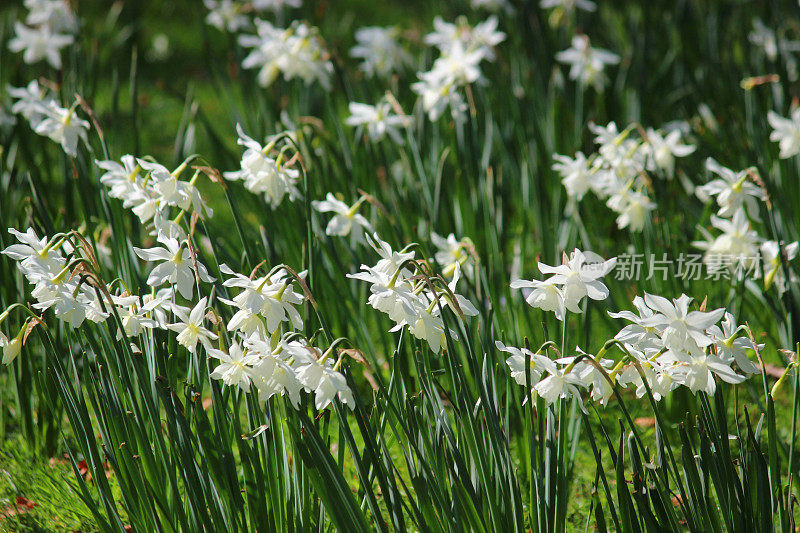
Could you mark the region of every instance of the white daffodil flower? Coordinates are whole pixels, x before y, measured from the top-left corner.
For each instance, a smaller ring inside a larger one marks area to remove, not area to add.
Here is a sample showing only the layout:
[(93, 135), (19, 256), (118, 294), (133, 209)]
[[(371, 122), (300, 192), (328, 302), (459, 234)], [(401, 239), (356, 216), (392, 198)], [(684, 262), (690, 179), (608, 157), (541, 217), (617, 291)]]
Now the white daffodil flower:
[(646, 327), (652, 327), (659, 331), (659, 335), (667, 348), (674, 351), (684, 351), (691, 352), (696, 347), (703, 348), (713, 344), (714, 339), (705, 331), (720, 320), (725, 312), (724, 308), (719, 308), (709, 312), (697, 311), (689, 311), (689, 305), (693, 299), (685, 294), (671, 301), (663, 297), (645, 293), (644, 301), (655, 313), (651, 316), (641, 320), (641, 324)]
[(49, 24), (43, 24), (33, 28), (27, 26), (17, 21), (14, 26), (16, 35), (9, 41), (8, 46), (11, 51), (16, 53), (23, 52), (23, 61), (28, 64), (33, 64), (45, 59), (54, 69), (61, 69), (62, 64), (60, 50), (74, 42), (74, 36), (65, 34), (54, 33)]
[(210, 345), (210, 341), (217, 339), (217, 335), (204, 327), (204, 321), (207, 305), (207, 298), (203, 296), (187, 315), (186, 310), (176, 307), (172, 310), (181, 321), (173, 324), (168, 324), (167, 328), (177, 333), (177, 341), (191, 353), (195, 353), (198, 341), (205, 346)]
[(387, 135), (398, 145), (402, 146), (404, 142), (400, 129), (406, 127), (408, 123), (407, 118), (395, 114), (391, 104), (384, 99), (380, 101), (374, 106), (362, 103), (350, 102), (349, 106), (350, 116), (344, 121), (347, 125), (359, 128), (366, 128), (367, 135), (371, 141), (376, 142), (383, 140)]
[[(175, 239), (165, 238), (160, 241), (165, 246), (146, 249), (134, 247), (134, 252), (142, 259), (149, 262), (162, 261), (149, 273), (147, 284), (153, 287), (158, 287), (166, 282), (176, 286), (179, 293), (186, 299), (192, 299), (195, 278), (192, 263), (191, 255), (187, 247)], [(208, 272), (205, 266), (197, 261), (197, 274), (201, 281), (209, 283), (215, 280)]]
[(69, 156), (76, 157), (78, 143), (81, 139), (86, 144), (89, 123), (82, 119), (78, 118), (74, 108), (63, 108), (51, 101), (44, 109), (45, 117), (35, 126), (34, 131), (38, 134), (49, 138), (60, 145)]
[(214, 369), (210, 375), (214, 379), (220, 379), (227, 385), (231, 387), (237, 387), (244, 392), (249, 391), (251, 382), (250, 374), (247, 370), (248, 366), (255, 364), (259, 361), (260, 355), (256, 353), (251, 353), (243, 350), (239, 344), (235, 342), (231, 344), (227, 353), (218, 349), (207, 347), (206, 350), (209, 356), (219, 360), (220, 362)]
[(770, 135), (770, 140), (779, 143), (780, 152), (779, 157), (783, 159), (789, 158), (800, 153), (800, 108), (796, 108), (791, 113), (789, 117), (785, 118), (772, 111), (767, 114), (768, 121), (773, 130)]
[(584, 86), (592, 86), (599, 92), (603, 90), (607, 82), (607, 78), (604, 72), (606, 66), (618, 64), (620, 60), (619, 56), (606, 50), (591, 47), (588, 36), (582, 35), (577, 35), (572, 40), (571, 47), (554, 55), (556, 60), (570, 66), (569, 77)]
[(706, 168), (719, 177), (697, 188), (695, 192), (702, 201), (708, 202), (711, 197), (716, 197), (716, 202), (719, 207), (718, 216), (726, 218), (732, 217), (740, 208), (744, 208), (748, 216), (754, 220), (759, 220), (759, 203), (765, 199), (764, 191), (757, 185), (748, 179), (750, 174), (748, 169), (736, 172), (721, 165), (710, 157), (706, 162)]
[(357, 44), (350, 51), (350, 56), (362, 60), (359, 67), (368, 77), (376, 77), (387, 78), (412, 62), (410, 54), (404, 50), (397, 39), (401, 31), (396, 27), (386, 27), (371, 26), (359, 28), (354, 34)]
[(363, 234), (364, 230), (372, 232), (373, 228), (369, 221), (362, 215), (357, 212), (366, 199), (364, 195), (351, 206), (350, 206), (338, 199), (330, 192), (326, 194), (326, 199), (321, 201), (312, 201), (312, 207), (316, 210), (323, 213), (328, 212), (336, 213), (328, 223), (325, 231), (327, 235), (344, 237), (352, 233), (356, 242), (363, 242)]

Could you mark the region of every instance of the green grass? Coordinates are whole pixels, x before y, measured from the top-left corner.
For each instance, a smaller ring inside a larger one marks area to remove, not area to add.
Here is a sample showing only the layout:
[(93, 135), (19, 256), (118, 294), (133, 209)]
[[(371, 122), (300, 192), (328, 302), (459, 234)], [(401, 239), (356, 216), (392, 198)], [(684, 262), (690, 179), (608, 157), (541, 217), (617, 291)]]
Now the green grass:
[(4, 531), (52, 531), (65, 532), (82, 531), (86, 532), (97, 531), (97, 526), (90, 512), (78, 496), (75, 490), (74, 473), (72, 467), (63, 457), (59, 456), (48, 459), (30, 447), (21, 435), (17, 434), (4, 439), (0, 452), (0, 528)]

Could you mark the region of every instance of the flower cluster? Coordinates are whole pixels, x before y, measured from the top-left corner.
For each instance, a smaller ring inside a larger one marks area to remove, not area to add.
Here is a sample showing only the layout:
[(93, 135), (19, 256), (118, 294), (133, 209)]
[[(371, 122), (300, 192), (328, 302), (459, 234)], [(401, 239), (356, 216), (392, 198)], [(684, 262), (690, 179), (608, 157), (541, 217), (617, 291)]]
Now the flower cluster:
[(44, 311), (52, 308), (57, 317), (75, 327), (80, 326), (86, 318), (98, 323), (108, 318), (108, 313), (104, 311), (98, 299), (97, 291), (79, 275), (74, 275), (74, 270), (78, 266), (70, 261), (74, 247), (62, 236), (57, 236), (51, 239), (39, 238), (31, 227), (24, 234), (12, 228), (8, 230), (19, 242), (6, 248), (2, 253), (17, 261), (19, 270), (33, 287), (31, 294), (37, 301), (33, 305), (34, 309)]
[(555, 313), (558, 320), (564, 321), (567, 310), (574, 313), (581, 313), (580, 303), (587, 297), (594, 300), (605, 300), (609, 293), (608, 289), (600, 279), (609, 273), (616, 265), (616, 258), (605, 260), (596, 254), (575, 249), (568, 259), (565, 255), (563, 265), (551, 266), (538, 262), (540, 273), (551, 276), (542, 281), (517, 279), (510, 283), (512, 289), (523, 289), (528, 305)]
[(336, 362), (330, 357), (334, 350), (333, 345), (323, 353), (303, 340), (291, 340), (291, 336), (277, 337), (275, 341), (269, 341), (253, 336), (240, 343), (233, 342), (227, 352), (215, 349), (209, 350), (209, 355), (220, 361), (211, 374), (213, 378), (222, 380), (228, 386), (237, 387), (246, 392), (254, 388), (260, 402), (267, 402), (273, 395), (286, 396), (295, 408), (299, 407), (300, 392), (304, 390), (314, 394), (314, 404), (317, 409), (324, 409), (336, 398), (352, 409), (354, 405), (353, 394), (344, 376), (339, 370), (345, 351), (340, 352)]
[(318, 82), (324, 89), (330, 89), (333, 66), (323, 46), (316, 29), (302, 22), (296, 22), (286, 29), (280, 28), (265, 20), (255, 19), (257, 35), (240, 35), (238, 39), (240, 45), (253, 50), (243, 59), (242, 66), (246, 69), (258, 69), (257, 80), (262, 87), (269, 87), (280, 74), (287, 80), (297, 78), (301, 79), (307, 84)]
[[(647, 191), (647, 171), (673, 178), (676, 157), (683, 157), (693, 152), (696, 147), (682, 143), (680, 130), (674, 129), (667, 133), (651, 129), (640, 131), (632, 124), (620, 133), (615, 123), (611, 122), (607, 126), (589, 125), (595, 136), (594, 141), (599, 151), (587, 158), (582, 152), (577, 152), (573, 158), (556, 154), (553, 168), (561, 177), (562, 182), (570, 198), (579, 201), (590, 190), (618, 215), (616, 222), (620, 229), (628, 228), (632, 231), (641, 231), (656, 205), (649, 197)], [(640, 132), (637, 137), (633, 132)]]
[[(150, 272), (148, 283), (156, 287), (167, 281), (169, 286), (142, 297), (123, 292), (113, 294), (113, 287), (101, 283), (92, 268), (83, 244), (75, 246), (71, 235), (57, 235), (51, 239), (39, 238), (31, 227), (25, 233), (9, 229), (19, 242), (6, 248), (2, 253), (18, 262), (18, 268), (33, 287), (34, 309), (42, 311), (52, 308), (56, 317), (77, 329), (86, 319), (99, 324), (113, 316), (112, 306), (122, 326), (117, 332), (117, 339), (123, 339), (123, 334), (133, 341), (153, 328), (175, 332), (177, 342), (193, 355), (201, 348), (219, 362), (210, 376), (247, 392), (253, 384), (261, 402), (276, 394), (286, 395), (294, 406), (298, 406), (300, 390), (315, 394), (315, 406), (324, 409), (335, 397), (352, 408), (355, 401), (344, 377), (339, 371), (345, 352), (340, 352), (335, 363), (330, 357), (334, 352), (334, 345), (323, 354), (294, 332), (304, 324), (296, 307), (306, 300), (296, 289), (287, 267), (279, 266), (264, 276), (250, 277), (235, 272), (223, 264), (220, 270), (229, 277), (222, 285), (238, 292), (231, 300), (220, 298), (218, 302), (234, 312), (225, 328), (234, 336), (227, 350), (213, 346), (219, 335), (206, 326), (208, 313), (219, 316), (209, 304), (209, 297), (201, 297), (191, 308), (176, 303), (176, 295), (192, 301), (194, 276), (187, 250), (173, 239), (165, 239), (166, 248), (134, 249), (145, 260), (164, 260)], [(0, 332), (0, 345), (3, 349), (3, 364), (10, 364), (20, 352), (26, 327), (12, 340)], [(213, 281), (202, 266), (195, 261), (199, 279), (204, 282)], [(296, 276), (301, 282), (305, 277), (305, 271)], [(7, 312), (0, 316), (0, 323), (8, 316)]]
[(253, 24), (248, 14), (252, 13), (263, 14), (267, 11), (277, 15), (285, 8), (299, 8), (302, 4), (302, 0), (255, 0), (247, 3), (236, 0), (202, 0), (209, 12), (206, 17), (206, 23), (220, 30), (232, 33), (251, 28)]
[[(285, 322), (290, 331), (302, 328), (303, 321), (296, 307), (304, 301), (304, 297), (295, 291), (293, 280), (285, 267), (278, 267), (262, 277), (247, 276), (235, 272), (223, 264), (220, 268), (221, 272), (230, 276), (222, 285), (238, 289), (239, 293), (230, 300), (220, 299), (236, 311), (227, 325), (228, 331), (237, 332), (244, 336), (258, 335), (265, 336), (273, 335)], [(298, 274), (298, 279), (303, 280), (307, 274), (304, 270)]]
[(55, 69), (60, 69), (62, 65), (61, 56), (61, 49), (73, 43), (75, 39), (74, 35), (78, 29), (78, 21), (66, 0), (25, 0), (24, 5), (29, 10), (24, 24), (19, 21), (15, 23), (15, 37), (10, 40), (8, 45), (10, 50), (15, 53), (22, 52), (24, 63), (33, 64), (45, 60)]
[[(297, 184), (300, 177), (299, 169), (293, 168), (294, 158), (287, 157), (288, 145), (284, 145), (278, 149), (278, 138), (271, 140), (264, 146), (245, 134), (237, 123), (238, 144), (246, 148), (241, 159), (241, 169), (237, 171), (225, 172), (224, 177), (229, 180), (242, 180), (246, 189), (255, 194), (263, 194), (266, 202), (274, 208), (279, 205), (287, 194), (292, 202), (301, 197)], [(273, 152), (277, 152), (276, 157), (271, 157)]]
[(150, 158), (136, 158), (131, 155), (123, 155), (119, 162), (111, 160), (96, 161), (97, 166), (104, 171), (99, 180), (108, 190), (108, 196), (123, 201), (123, 207), (131, 210), (143, 224), (152, 228), (151, 234), (161, 241), (186, 241), (187, 234), (180, 224), (186, 213), (194, 213), (201, 218), (209, 217), (214, 213), (201, 196), (196, 184), (202, 170), (196, 169), (188, 181), (181, 179), (188, 167), (188, 159), (172, 171)]
[(760, 221), (759, 211), (767, 196), (756, 170), (752, 167), (741, 171), (734, 171), (709, 158), (706, 162), (706, 169), (716, 177), (695, 190), (698, 197), (707, 204), (716, 199), (717, 213), (709, 218), (716, 235), (701, 227), (704, 240), (696, 241), (692, 244), (704, 252), (704, 261), (710, 273), (722, 271), (735, 274), (735, 279), (741, 279), (743, 271), (754, 272), (757, 277), (761, 272), (758, 263), (759, 253), (763, 259), (764, 285), (767, 290), (773, 283), (781, 293), (785, 292), (787, 279), (782, 263), (793, 260), (797, 255), (799, 246), (797, 242), (783, 243), (762, 238), (753, 226)]
[[(389, 331), (398, 331), (407, 326), (410, 333), (419, 339), (427, 342), (431, 350), (438, 353), (446, 341), (446, 334), (457, 340), (457, 334), (451, 330), (446, 331), (446, 326), (441, 313), (443, 307), (449, 307), (458, 317), (478, 315), (478, 310), (469, 300), (455, 292), (460, 276), (460, 266), (456, 266), (451, 282), (446, 284), (439, 278), (428, 276), (424, 267), (415, 261), (415, 252), (406, 248), (398, 252), (392, 250), (389, 244), (381, 240), (376, 234), (368, 241), (381, 258), (375, 266), (360, 265), (362, 271), (347, 277), (370, 283), (370, 296), (367, 303), (377, 310), (387, 314), (396, 325)], [(414, 275), (417, 270), (421, 275)]]
[(397, 27), (368, 26), (357, 29), (354, 35), (357, 43), (350, 51), (350, 56), (362, 60), (358, 68), (369, 77), (378, 77), (387, 79), (413, 61), (410, 55), (398, 42), (400, 31)]
[(33, 80), (25, 87), (15, 88), (10, 86), (7, 91), (14, 100), (11, 108), (12, 112), (25, 118), (36, 133), (42, 136), (47, 137), (59, 144), (68, 155), (76, 158), (79, 141), (87, 142), (88, 122), (78, 117), (76, 111), (78, 105), (77, 101), (68, 108), (62, 107), (55, 98), (48, 94), (46, 88), (39, 85), (37, 81)]
[[(746, 375), (757, 372), (758, 368), (747, 356), (747, 349), (761, 349), (762, 345), (755, 346), (749, 339), (740, 335), (744, 328), (736, 325), (733, 316), (722, 308), (711, 311), (689, 310), (692, 299), (684, 294), (672, 301), (660, 296), (645, 294), (644, 298), (636, 297), (633, 303), (639, 315), (629, 311), (609, 313), (612, 317), (624, 319), (631, 322), (614, 337), (623, 345), (632, 361), (636, 360), (644, 371), (644, 377), (635, 368), (627, 367), (619, 374), (618, 381), (623, 385), (632, 384), (637, 387), (637, 395), (641, 397), (645, 392), (644, 379), (653, 392), (655, 399), (659, 399), (678, 386), (683, 384), (693, 392), (702, 391), (713, 395), (716, 385), (715, 376), (729, 383), (738, 383), (744, 380)], [(743, 375), (734, 370), (734, 364)]]
[[(532, 391), (550, 404), (560, 398), (575, 398), (581, 401), (581, 390), (588, 390), (593, 401), (606, 405), (616, 386), (634, 388), (637, 397), (643, 397), (649, 389), (656, 401), (681, 385), (695, 393), (701, 390), (712, 396), (716, 389), (716, 378), (728, 383), (739, 383), (759, 369), (748, 356), (748, 352), (763, 348), (741, 334), (744, 328), (735, 324), (734, 317), (721, 308), (709, 312), (689, 309), (692, 299), (685, 295), (671, 301), (660, 296), (647, 294), (632, 301), (637, 313), (631, 311), (609, 312), (610, 317), (623, 319), (630, 322), (594, 356), (577, 349), (578, 355), (551, 359), (544, 352), (544, 347), (534, 352), (526, 348), (507, 347), (497, 340), (496, 348), (510, 354), (507, 361), (511, 376), (518, 384), (532, 387)], [(604, 357), (608, 350), (617, 345), (625, 356), (617, 363)]]
[(467, 108), (459, 88), (482, 80), (481, 61), (494, 61), (494, 47), (505, 39), (505, 34), (497, 30), (498, 18), (492, 16), (473, 27), (463, 18), (459, 18), (455, 23), (448, 23), (438, 16), (434, 21), (434, 31), (425, 36), (425, 43), (437, 47), (440, 54), (429, 71), (418, 73), (420, 81), (413, 84), (412, 89), (421, 97), (423, 109), (428, 115), (431, 121), (436, 121), (449, 106), (454, 119), (459, 119)]

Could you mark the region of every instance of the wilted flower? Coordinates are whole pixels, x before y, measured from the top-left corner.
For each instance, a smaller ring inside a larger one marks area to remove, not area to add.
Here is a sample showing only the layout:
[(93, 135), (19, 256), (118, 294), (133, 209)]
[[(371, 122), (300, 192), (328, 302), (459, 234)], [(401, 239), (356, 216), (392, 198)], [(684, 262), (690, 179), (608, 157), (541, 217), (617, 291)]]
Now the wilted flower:
[(0, 346), (3, 350), (2, 361), (2, 365), (9, 365), (14, 361), (21, 351), (23, 342), (24, 334), (26, 329), (24, 326), (17, 335), (13, 339), (9, 339), (0, 331)]

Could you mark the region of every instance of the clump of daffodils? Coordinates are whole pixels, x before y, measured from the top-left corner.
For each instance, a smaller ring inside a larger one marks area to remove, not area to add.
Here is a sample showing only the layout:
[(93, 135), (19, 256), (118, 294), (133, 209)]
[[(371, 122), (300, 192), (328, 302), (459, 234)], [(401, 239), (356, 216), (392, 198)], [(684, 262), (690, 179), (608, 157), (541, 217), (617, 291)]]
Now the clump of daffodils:
[[(155, 329), (173, 332), (179, 345), (192, 354), (204, 352), (208, 357), (219, 361), (210, 373), (211, 377), (246, 392), (254, 389), (260, 401), (266, 401), (274, 395), (286, 396), (296, 408), (302, 391), (313, 394), (316, 409), (324, 409), (336, 398), (349, 407), (354, 407), (353, 394), (340, 370), (348, 351), (335, 349), (336, 342), (322, 352), (295, 332), (304, 325), (297, 307), (305, 301), (305, 294), (296, 292), (296, 284), (304, 280), (306, 273), (293, 274), (288, 267), (280, 265), (262, 276), (239, 274), (223, 264), (220, 270), (229, 277), (222, 284), (234, 293), (231, 299), (219, 298), (216, 307), (234, 313), (225, 327), (233, 339), (225, 349), (220, 340), (221, 317), (206, 295), (194, 300), (192, 279), (211, 282), (203, 266), (184, 255), (187, 248), (173, 240), (165, 240), (165, 247), (146, 250), (135, 248), (136, 253), (149, 260), (164, 260), (150, 272), (148, 283), (157, 287), (165, 282), (168, 286), (144, 296), (139, 296), (103, 283), (97, 274), (92, 247), (76, 233), (40, 238), (31, 227), (24, 233), (11, 228), (9, 232), (19, 241), (1, 252), (16, 261), (19, 270), (33, 287), (34, 309), (43, 312), (52, 309), (57, 318), (78, 329), (86, 320), (99, 324), (115, 321), (114, 316), (119, 317), (116, 339), (127, 337), (133, 349)], [(21, 351), (30, 318), (17, 335), (10, 339), (0, 331), (0, 346), (3, 350), (2, 364), (11, 364)], [(189, 302), (188, 307), (175, 302), (179, 295)], [(0, 324), (9, 315), (7, 311), (0, 316)]]
[(693, 245), (704, 251), (703, 260), (709, 272), (717, 278), (740, 280), (744, 278), (758, 279), (763, 276), (764, 291), (775, 285), (780, 294), (788, 290), (784, 264), (794, 260), (798, 252), (798, 242), (785, 243), (763, 238), (756, 228), (761, 221), (760, 208), (769, 200), (756, 168), (734, 171), (709, 158), (706, 162), (706, 168), (714, 177), (705, 184), (696, 188), (696, 194), (703, 202), (716, 204), (717, 212), (710, 217), (711, 229), (699, 228), (705, 240), (694, 241)]
[(287, 195), (292, 202), (302, 196), (297, 187), (300, 177), (300, 171), (295, 167), (296, 157), (291, 155), (290, 146), (286, 144), (281, 145), (278, 138), (269, 141), (264, 146), (245, 134), (240, 125), (237, 124), (238, 144), (245, 148), (238, 171), (224, 172), (224, 178), (232, 181), (241, 180), (247, 190), (254, 194), (263, 194), (266, 202), (273, 208), (277, 207)]
[(303, 321), (297, 308), (305, 299), (302, 292), (298, 293), (296, 283), (305, 279), (306, 271), (299, 272), (296, 279), (292, 277), (286, 267), (281, 265), (262, 276), (253, 275), (249, 276), (235, 272), (224, 264), (219, 268), (228, 278), (223, 285), (239, 292), (229, 300), (223, 298), (219, 300), (229, 306), (235, 313), (227, 325), (228, 331), (237, 332), (244, 336), (250, 336), (254, 334), (272, 335), (283, 326), (288, 332), (302, 328)]
[(651, 199), (648, 191), (649, 175), (665, 176), (668, 180), (674, 176), (676, 159), (691, 154), (696, 147), (682, 143), (680, 130), (674, 129), (667, 132), (651, 129), (643, 130), (632, 124), (620, 132), (613, 121), (606, 126), (589, 125), (595, 136), (594, 142), (597, 146), (597, 152), (588, 157), (579, 151), (572, 157), (556, 154), (553, 168), (560, 176), (571, 202), (578, 202), (590, 191), (606, 203), (608, 207), (618, 214), (616, 221), (619, 229), (628, 228), (635, 233), (642, 230), (656, 205)]
[(274, 396), (285, 396), (295, 408), (299, 407), (301, 391), (312, 394), (316, 410), (324, 409), (336, 399), (352, 409), (355, 404), (353, 393), (340, 369), (347, 351), (341, 350), (337, 353), (333, 344), (323, 352), (303, 339), (296, 339), (286, 336), (269, 339), (252, 336), (241, 342), (235, 341), (225, 350), (211, 348), (207, 351), (210, 357), (216, 359), (218, 363), (211, 374), (212, 378), (220, 380), (228, 386), (257, 394), (259, 402), (265, 402)]
[(44, 60), (55, 69), (61, 69), (62, 64), (61, 55), (61, 49), (73, 43), (78, 29), (78, 21), (69, 4), (66, 0), (25, 0), (25, 7), (29, 10), (24, 22), (17, 21), (14, 26), (15, 36), (9, 41), (8, 46), (11, 51), (16, 53), (22, 52), (23, 61), (28, 64), (34, 64)]
[(367, 303), (375, 309), (388, 315), (395, 325), (390, 331), (398, 331), (405, 327), (416, 338), (426, 342), (431, 350), (438, 353), (445, 344), (448, 333), (454, 339), (458, 338), (455, 332), (446, 327), (441, 311), (449, 307), (458, 317), (478, 315), (478, 310), (467, 298), (455, 292), (460, 278), (460, 265), (456, 266), (451, 282), (445, 283), (443, 279), (427, 275), (425, 266), (415, 260), (415, 252), (407, 248), (398, 252), (393, 250), (389, 244), (381, 240), (376, 234), (368, 242), (381, 258), (375, 266), (361, 265), (361, 271), (347, 277), (370, 283), (370, 296)]
[[(512, 377), (519, 385), (531, 387), (531, 391), (549, 403), (562, 399), (574, 398), (582, 403), (582, 391), (587, 391), (592, 400), (602, 404), (608, 403), (616, 385), (620, 388), (633, 387), (638, 398), (643, 397), (649, 389), (656, 401), (682, 385), (694, 393), (702, 391), (710, 395), (715, 393), (718, 379), (728, 383), (738, 384), (759, 370), (748, 354), (762, 350), (763, 345), (756, 344), (744, 334), (746, 328), (736, 325), (733, 315), (721, 308), (710, 311), (689, 309), (693, 299), (685, 295), (673, 300), (655, 295), (645, 294), (644, 298), (638, 296), (632, 301), (636, 311), (609, 312), (610, 317), (623, 319), (629, 322), (593, 356), (577, 348), (574, 356), (557, 355), (555, 359), (548, 356), (546, 346), (534, 352), (527, 348), (508, 347), (497, 340), (496, 347), (510, 355), (506, 361)], [(623, 355), (618, 362), (605, 357), (614, 346)]]
[(25, 87), (16, 88), (10, 87), (7, 92), (14, 100), (11, 108), (12, 112), (25, 118), (36, 133), (49, 138), (60, 145), (65, 152), (72, 157), (76, 157), (79, 141), (87, 142), (88, 122), (78, 117), (77, 112), (78, 102), (73, 103), (69, 108), (63, 107), (37, 81), (33, 80)]
[(551, 266), (539, 262), (538, 267), (541, 273), (550, 276), (543, 281), (518, 279), (511, 282), (511, 288), (523, 290), (528, 305), (553, 313), (561, 321), (565, 321), (566, 311), (582, 313), (580, 306), (584, 299), (605, 300), (610, 292), (601, 280), (616, 266), (616, 258), (605, 260), (596, 254), (575, 249), (568, 259), (565, 255), (563, 265)]
[(269, 87), (280, 74), (285, 80), (301, 79), (307, 84), (318, 83), (328, 91), (331, 87), (331, 76), (333, 72), (333, 66), (318, 34), (317, 29), (302, 22), (296, 22), (286, 29), (277, 27), (265, 20), (255, 19), (256, 35), (240, 35), (238, 41), (241, 46), (252, 49), (242, 62), (243, 69), (258, 69), (257, 80), (262, 87)]
[(454, 23), (448, 23), (438, 16), (434, 21), (434, 31), (425, 36), (425, 43), (437, 47), (440, 54), (429, 71), (418, 73), (420, 81), (412, 85), (412, 89), (420, 96), (423, 108), (431, 121), (437, 121), (449, 106), (453, 119), (460, 119), (467, 108), (460, 88), (483, 80), (480, 64), (483, 60), (491, 61), (495, 59), (494, 48), (505, 39), (505, 34), (497, 30), (498, 20), (496, 16), (492, 16), (472, 28), (463, 16)]
[(202, 197), (196, 184), (202, 173), (201, 169), (195, 169), (189, 178), (189, 160), (185, 161), (172, 171), (150, 158), (136, 158), (131, 155), (123, 155), (119, 162), (111, 160), (96, 161), (96, 165), (104, 172), (99, 181), (107, 188), (109, 197), (123, 201), (123, 207), (131, 210), (145, 226), (151, 228), (151, 234), (168, 247), (171, 253), (177, 253), (177, 244), (173, 245), (169, 240), (178, 243), (186, 240), (187, 232), (180, 223), (190, 215), (195, 214), (202, 219), (212, 216), (213, 212)]
[(350, 56), (362, 60), (358, 67), (367, 77), (376, 77), (387, 79), (411, 63), (412, 59), (410, 55), (399, 42), (400, 30), (396, 27), (369, 26), (360, 28), (355, 33), (356, 45), (350, 51)]

